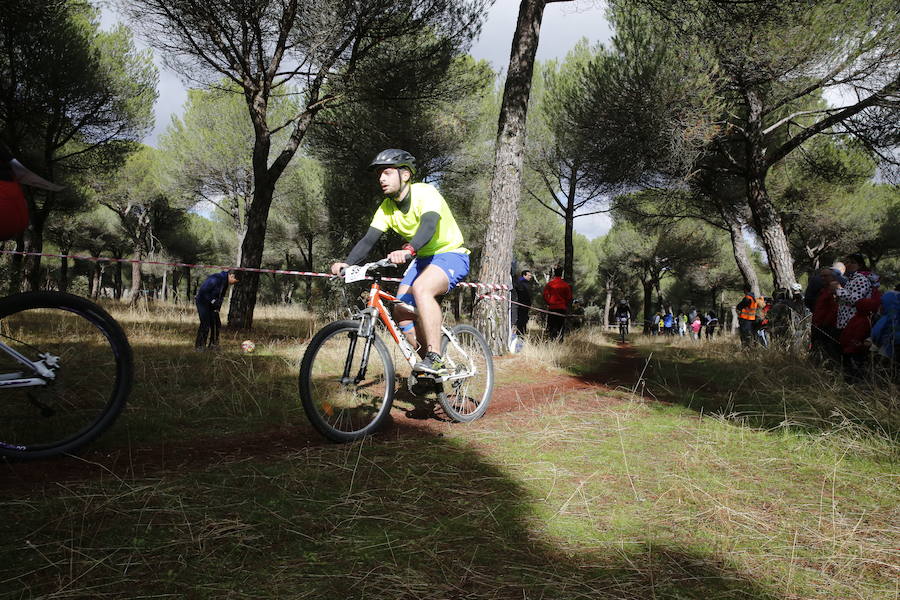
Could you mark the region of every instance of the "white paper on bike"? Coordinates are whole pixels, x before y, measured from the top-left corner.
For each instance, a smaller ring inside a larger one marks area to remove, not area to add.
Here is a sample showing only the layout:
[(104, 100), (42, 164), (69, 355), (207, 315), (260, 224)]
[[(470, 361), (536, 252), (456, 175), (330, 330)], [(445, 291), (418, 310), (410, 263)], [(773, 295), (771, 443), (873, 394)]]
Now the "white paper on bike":
[(345, 268), (344, 278), (346, 283), (351, 283), (359, 281), (366, 279), (366, 270), (363, 266), (353, 265)]

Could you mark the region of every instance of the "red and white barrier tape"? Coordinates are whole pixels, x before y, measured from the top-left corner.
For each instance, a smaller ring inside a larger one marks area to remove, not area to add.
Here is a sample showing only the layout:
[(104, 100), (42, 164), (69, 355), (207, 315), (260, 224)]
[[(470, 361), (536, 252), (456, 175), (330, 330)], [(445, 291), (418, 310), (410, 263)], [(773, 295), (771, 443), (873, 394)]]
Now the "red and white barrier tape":
[[(224, 266), (220, 265), (195, 264), (176, 262), (167, 262), (121, 258), (99, 257), (75, 255), (47, 253), (27, 252), (11, 250), (0, 250), (0, 254), (28, 256), (37, 256), (55, 258), (61, 258), (94, 262), (124, 263), (131, 264), (144, 264), (175, 267), (180, 267), (248, 272), (315, 277), (335, 277), (329, 273), (310, 272), (290, 270)], [(510, 286), (492, 284), (460, 282), (458, 286), (489, 290), (509, 290)], [(383, 281), (400, 282), (401, 278), (382, 278)], [(501, 295), (499, 299), (505, 299)]]
[(524, 304), (513, 300), (509, 300), (510, 303), (519, 306), (527, 308), (535, 311), (553, 315), (561, 316), (567, 318), (574, 318), (582, 315), (567, 314), (548, 310), (539, 308), (529, 305)]

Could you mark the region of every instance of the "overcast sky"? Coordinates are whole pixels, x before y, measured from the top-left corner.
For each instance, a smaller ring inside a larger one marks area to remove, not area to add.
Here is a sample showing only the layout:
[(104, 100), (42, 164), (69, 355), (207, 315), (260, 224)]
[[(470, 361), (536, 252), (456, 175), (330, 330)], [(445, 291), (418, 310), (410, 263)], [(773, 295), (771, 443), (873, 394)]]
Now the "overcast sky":
[[(543, 16), (537, 59), (542, 60), (564, 57), (577, 41), (583, 37), (592, 42), (607, 42), (612, 35), (604, 16), (604, 8), (599, 0), (576, 0), (572, 2), (556, 2), (548, 5)], [(512, 39), (518, 13), (519, 0), (497, 0), (489, 13), (479, 38), (472, 46), (471, 53), (475, 58), (488, 60), (497, 71), (505, 71), (508, 64)], [(164, 68), (157, 55), (156, 62), (160, 70), (159, 97), (155, 105), (156, 127), (144, 141), (151, 145), (155, 145), (159, 135), (167, 128), (173, 114), (180, 116), (187, 97), (185, 88), (178, 75)], [(609, 229), (609, 221), (604, 214), (576, 219), (576, 230), (590, 237), (596, 237)], [(109, 9), (104, 9), (101, 16), (103, 28), (108, 29), (121, 18)], [(143, 47), (143, 43), (138, 39), (138, 44)]]

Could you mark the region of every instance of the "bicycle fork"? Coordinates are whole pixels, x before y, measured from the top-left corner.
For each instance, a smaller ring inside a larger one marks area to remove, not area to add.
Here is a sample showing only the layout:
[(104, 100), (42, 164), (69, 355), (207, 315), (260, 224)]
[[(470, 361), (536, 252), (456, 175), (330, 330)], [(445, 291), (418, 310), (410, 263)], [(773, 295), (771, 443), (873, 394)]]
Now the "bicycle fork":
[[(374, 316), (370, 313), (366, 314), (369, 309), (366, 309), (360, 322), (357, 332), (348, 334), (350, 342), (345, 360), (342, 376), (340, 380), (342, 384), (346, 385), (351, 383), (357, 385), (365, 379), (369, 356), (372, 348), (374, 335)], [(351, 379), (351, 370), (357, 344), (360, 338), (364, 338), (364, 345), (358, 369), (355, 378)]]

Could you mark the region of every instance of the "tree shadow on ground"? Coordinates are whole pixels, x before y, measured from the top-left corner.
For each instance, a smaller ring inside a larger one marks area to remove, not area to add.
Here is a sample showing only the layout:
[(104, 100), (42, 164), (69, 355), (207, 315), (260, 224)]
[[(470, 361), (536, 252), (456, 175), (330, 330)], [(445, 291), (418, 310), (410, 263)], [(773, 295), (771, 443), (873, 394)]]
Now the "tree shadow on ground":
[(0, 559), (0, 579), (6, 582), (8, 597), (32, 597), (64, 593), (71, 597), (133, 597), (148, 593), (190, 598), (256, 598), (537, 599), (775, 599), (783, 596), (733, 565), (716, 551), (699, 551), (687, 535), (656, 538), (635, 526), (612, 525), (601, 516), (578, 515), (582, 530), (569, 537), (536, 514), (544, 499), (476, 450), (452, 438), (389, 435), (351, 445), (311, 447), (278, 455), (245, 456), (191, 465), (139, 479), (125, 478), (52, 486), (1, 503), (22, 515), (6, 528)]

